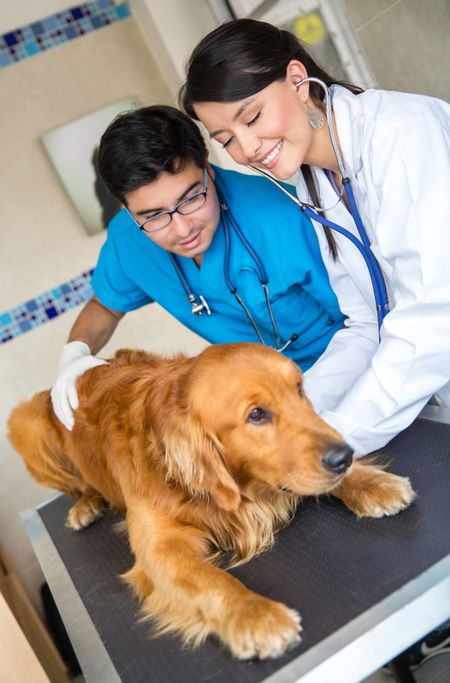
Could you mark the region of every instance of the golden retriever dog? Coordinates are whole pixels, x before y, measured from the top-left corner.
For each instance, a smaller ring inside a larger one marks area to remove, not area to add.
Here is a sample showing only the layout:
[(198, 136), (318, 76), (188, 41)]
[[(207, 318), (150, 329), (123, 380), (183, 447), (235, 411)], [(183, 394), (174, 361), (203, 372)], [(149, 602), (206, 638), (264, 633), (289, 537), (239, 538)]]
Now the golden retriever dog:
[(124, 513), (135, 564), (125, 577), (142, 603), (143, 613), (155, 619), (159, 632), (177, 632), (186, 643), (198, 645), (211, 633), (220, 639), (238, 659), (277, 657), (300, 641), (300, 617), (295, 610), (255, 593), (217, 565), (221, 551), (231, 551), (234, 563), (246, 561), (272, 545), (275, 532), (290, 521), (300, 497), (333, 494), (358, 516), (393, 515), (409, 505), (414, 495), (408, 480), (361, 461), (352, 463), (352, 452), (338, 433), (318, 418), (303, 391), (300, 369), (289, 359), (261, 345), (246, 343), (210, 346), (194, 359), (182, 356), (169, 359), (141, 351), (121, 350), (106, 364), (87, 371), (78, 381), (79, 404), (72, 433), (66, 430), (53, 413), (49, 391), (41, 392), (15, 409), (9, 418), (9, 438), (38, 482), (79, 498), (68, 515), (68, 525), (76, 530), (88, 525), (102, 513), (106, 501)]

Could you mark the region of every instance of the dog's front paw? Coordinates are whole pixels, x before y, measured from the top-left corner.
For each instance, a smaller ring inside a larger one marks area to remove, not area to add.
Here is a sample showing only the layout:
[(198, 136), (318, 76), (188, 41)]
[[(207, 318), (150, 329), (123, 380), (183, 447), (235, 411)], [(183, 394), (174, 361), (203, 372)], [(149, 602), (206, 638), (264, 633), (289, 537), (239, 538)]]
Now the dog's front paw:
[(89, 492), (82, 495), (81, 497), (69, 511), (66, 522), (66, 526), (77, 531), (92, 524), (95, 520), (101, 516), (106, 508), (106, 504), (103, 498), (97, 493), (93, 493)]
[(388, 515), (394, 515), (410, 505), (415, 495), (408, 478), (402, 477), (379, 469), (373, 466), (366, 466), (356, 463), (351, 471), (333, 493), (344, 502), (347, 507), (360, 517), (380, 517)]
[(241, 603), (238, 607), (234, 606), (232, 619), (228, 622), (227, 633), (225, 639), (235, 657), (242, 660), (257, 658), (262, 659), (279, 657), (287, 650), (300, 643), (301, 619), (298, 613), (281, 603), (275, 602), (261, 596), (255, 595)]

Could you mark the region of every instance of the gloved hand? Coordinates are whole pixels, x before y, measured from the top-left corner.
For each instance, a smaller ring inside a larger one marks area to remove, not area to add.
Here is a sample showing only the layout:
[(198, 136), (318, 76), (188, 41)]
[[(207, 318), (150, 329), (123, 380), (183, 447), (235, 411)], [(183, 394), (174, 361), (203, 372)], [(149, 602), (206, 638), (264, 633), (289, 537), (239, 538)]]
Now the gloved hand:
[(51, 398), (55, 414), (65, 427), (70, 431), (72, 430), (74, 423), (73, 411), (78, 407), (79, 403), (76, 388), (77, 379), (86, 371), (99, 365), (106, 364), (106, 361), (92, 355), (88, 345), (80, 341), (73, 341), (65, 345), (58, 364), (58, 373), (53, 387), (51, 391)]

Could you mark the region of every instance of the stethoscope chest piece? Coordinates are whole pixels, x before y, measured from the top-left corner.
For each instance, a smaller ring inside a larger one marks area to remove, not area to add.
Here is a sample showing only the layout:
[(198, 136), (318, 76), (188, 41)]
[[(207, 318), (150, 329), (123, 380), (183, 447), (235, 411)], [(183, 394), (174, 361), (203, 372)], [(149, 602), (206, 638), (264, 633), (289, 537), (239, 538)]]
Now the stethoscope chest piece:
[[(267, 345), (251, 312), (239, 294), (230, 277), (231, 240), (230, 235), (232, 229), (253, 260), (256, 268), (247, 266), (243, 269), (255, 272), (263, 290), (267, 309), (271, 322), (275, 339), (275, 350), (283, 352), (293, 343), (299, 339), (298, 334), (294, 333), (285, 343), (281, 340), (271, 305), (268, 286), (268, 277), (261, 260), (240, 229), (227, 204), (221, 197), (222, 193), (220, 182), (216, 178), (216, 186), (219, 197), (219, 202), (222, 213), (225, 244), (224, 267), (224, 275), (226, 284), (231, 294), (233, 294), (252, 326), (260, 343)], [(204, 313), (211, 316), (211, 310), (204, 296), (192, 292), (186, 277), (176, 255), (168, 251), (169, 256), (190, 304), (192, 314), (199, 316)]]
[(198, 299), (194, 294), (190, 293), (188, 297), (189, 302), (192, 308), (192, 314), (197, 315), (201, 315), (204, 313), (211, 316), (211, 310), (206, 300), (202, 295), (198, 295)]

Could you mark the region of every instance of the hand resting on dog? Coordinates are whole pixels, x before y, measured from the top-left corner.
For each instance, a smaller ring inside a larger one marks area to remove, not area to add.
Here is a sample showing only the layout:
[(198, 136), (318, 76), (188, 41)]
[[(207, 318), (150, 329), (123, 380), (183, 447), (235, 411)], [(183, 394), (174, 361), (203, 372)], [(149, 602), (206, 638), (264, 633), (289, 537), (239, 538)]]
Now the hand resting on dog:
[(216, 564), (220, 551), (230, 551), (234, 563), (246, 561), (272, 545), (275, 532), (290, 521), (300, 496), (333, 494), (358, 516), (393, 515), (409, 505), (414, 495), (408, 480), (361, 461), (352, 463), (352, 451), (335, 431), (317, 416), (303, 391), (301, 372), (292, 361), (268, 348), (257, 344), (212, 345), (195, 358), (179, 357), (167, 359), (140, 351), (120, 350), (109, 363), (89, 370), (78, 381), (79, 408), (75, 412), (75, 426), (70, 433), (53, 414), (49, 391), (41, 392), (12, 411), (9, 422), (9, 437), (36, 481), (79, 498), (69, 513), (68, 525), (76, 530), (93, 522), (102, 512), (107, 501), (125, 514), (135, 565), (124, 577), (140, 599), (144, 613), (155, 619), (159, 632), (177, 632), (184, 642), (199, 645), (210, 633), (218, 637), (238, 659), (277, 657), (300, 641), (300, 617), (293, 609), (254, 593)]

